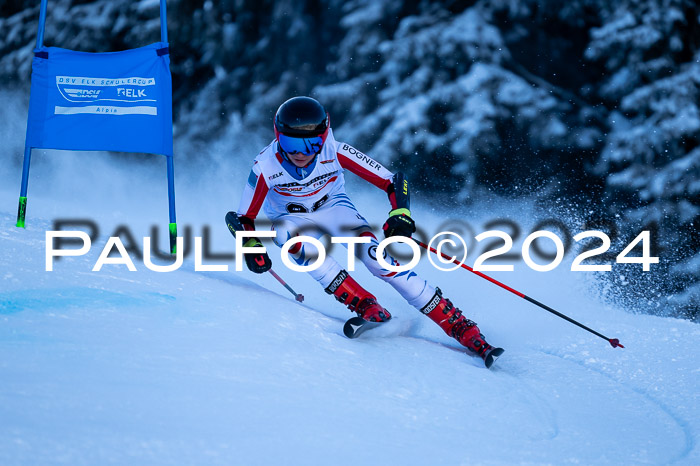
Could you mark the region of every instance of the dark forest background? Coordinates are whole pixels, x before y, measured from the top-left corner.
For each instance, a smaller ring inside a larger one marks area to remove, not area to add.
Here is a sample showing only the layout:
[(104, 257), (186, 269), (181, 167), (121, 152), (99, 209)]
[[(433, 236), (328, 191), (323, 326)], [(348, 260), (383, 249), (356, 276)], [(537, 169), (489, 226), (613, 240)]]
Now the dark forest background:
[[(635, 302), (633, 309), (697, 319), (700, 311), (700, 105), (700, 6), (694, 0), (494, 0), (490, 1), (294, 0), (220, 1), (170, 0), (168, 9), (175, 110), (176, 155), (181, 159), (206, 161), (209, 145), (224, 138), (232, 124), (246, 129), (240, 136), (269, 141), (272, 116), (280, 103), (293, 95), (310, 94), (325, 103), (337, 134), (396, 170), (405, 171), (422, 197), (462, 206), (487, 191), (509, 199), (534, 195), (542, 206), (555, 205), (582, 220), (585, 227), (606, 231), (616, 238), (612, 249), (618, 251), (642, 230), (652, 230), (653, 253), (662, 259), (645, 275), (639, 265), (622, 266), (624, 274), (606, 274), (608, 296)], [(45, 44), (98, 53), (137, 47), (159, 40), (158, 0), (49, 0)], [(2, 0), (0, 4), (0, 87), (28, 90), (40, 1)]]

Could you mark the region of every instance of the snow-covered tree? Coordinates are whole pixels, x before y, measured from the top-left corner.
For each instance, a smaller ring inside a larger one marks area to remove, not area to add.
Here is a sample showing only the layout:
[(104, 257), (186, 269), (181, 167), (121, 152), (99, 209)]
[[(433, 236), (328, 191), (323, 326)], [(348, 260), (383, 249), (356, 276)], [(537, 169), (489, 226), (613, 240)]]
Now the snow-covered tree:
[[(697, 235), (700, 223), (700, 56), (698, 29), (700, 7), (695, 2), (683, 0), (641, 0), (616, 3), (602, 12), (603, 21), (600, 27), (592, 29), (590, 46), (586, 51), (586, 58), (603, 62), (607, 72), (598, 89), (598, 94), (613, 107), (608, 117), (610, 130), (594, 170), (607, 178), (606, 205), (621, 218), (622, 225), (631, 228), (654, 227), (660, 248), (662, 282), (641, 293), (656, 306), (665, 306), (668, 300), (679, 313), (697, 317), (700, 306), (700, 240)], [(641, 284), (649, 280), (638, 276)]]

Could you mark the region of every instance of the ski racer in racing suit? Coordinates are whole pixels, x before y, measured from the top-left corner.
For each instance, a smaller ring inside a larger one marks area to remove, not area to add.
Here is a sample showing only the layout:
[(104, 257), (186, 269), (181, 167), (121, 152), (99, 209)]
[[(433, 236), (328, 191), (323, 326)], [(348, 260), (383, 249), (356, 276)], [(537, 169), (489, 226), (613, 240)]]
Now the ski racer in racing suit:
[[(255, 230), (254, 222), (261, 208), (272, 222), (276, 234), (275, 243), (280, 247), (293, 236), (302, 235), (319, 238), (324, 235), (369, 237), (370, 243), (355, 244), (355, 253), (372, 274), (390, 284), (409, 303), (436, 323), (450, 336), (485, 359), (493, 347), (487, 343), (476, 324), (463, 316), (461, 311), (443, 296), (439, 288), (434, 288), (412, 271), (393, 272), (383, 268), (376, 259), (378, 241), (367, 222), (346, 194), (344, 186), (344, 171), (348, 170), (387, 193), (391, 206), (389, 217), (383, 227), (385, 237), (397, 235), (410, 237), (416, 230), (410, 211), (409, 185), (402, 173), (394, 174), (379, 163), (348, 144), (334, 140), (327, 112), (320, 103), (310, 97), (295, 97), (282, 104), (276, 114), (274, 124), (276, 138), (256, 156), (236, 214), (245, 230)], [(384, 321), (391, 318), (391, 314), (378, 303), (376, 297), (358, 284), (334, 258), (327, 256), (320, 267), (308, 273), (331, 295), (367, 321)], [(291, 259), (300, 265), (306, 265), (317, 252), (309, 242), (293, 244), (289, 252)], [(271, 261), (267, 253), (248, 253), (244, 256), (250, 271), (262, 273), (271, 269)], [(251, 237), (244, 246), (261, 246), (259, 239)], [(399, 265), (388, 253), (384, 258), (388, 264)]]

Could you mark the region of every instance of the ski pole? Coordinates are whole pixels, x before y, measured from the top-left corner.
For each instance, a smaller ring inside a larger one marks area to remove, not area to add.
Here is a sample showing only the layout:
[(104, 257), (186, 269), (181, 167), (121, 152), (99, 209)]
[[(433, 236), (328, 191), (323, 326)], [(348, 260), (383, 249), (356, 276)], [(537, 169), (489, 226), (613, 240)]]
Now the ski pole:
[[(235, 231), (243, 231), (244, 229), (236, 213), (232, 211), (230, 211), (226, 214), (225, 218), (228, 228), (231, 234), (235, 237)], [(298, 302), (303, 302), (304, 296), (295, 292), (278, 274), (271, 269), (269, 271), (277, 281), (285, 287), (289, 291), (293, 294)]]
[(272, 269), (269, 269), (269, 273), (271, 273), (273, 277), (289, 291), (295, 296), (296, 301), (301, 302), (305, 301), (304, 300), (304, 296), (302, 294), (298, 294)]
[(624, 348), (617, 338), (609, 338), (571, 318), (536, 300), (486, 275), (481, 272), (477, 271), (463, 263), (457, 261), (453, 258), (437, 250), (414, 238), (411, 238), (419, 245), (425, 249), (439, 255), (453, 263), (459, 265), (469, 271), (497, 285), (551, 313), (578, 326), (579, 327), (609, 342), (612, 347), (619, 347)]

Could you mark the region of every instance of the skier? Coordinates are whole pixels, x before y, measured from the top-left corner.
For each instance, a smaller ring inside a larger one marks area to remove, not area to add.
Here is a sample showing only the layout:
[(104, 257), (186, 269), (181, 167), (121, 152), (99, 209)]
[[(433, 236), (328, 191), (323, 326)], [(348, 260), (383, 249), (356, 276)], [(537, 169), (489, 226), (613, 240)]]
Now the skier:
[[(443, 296), (440, 288), (434, 288), (412, 271), (392, 272), (381, 267), (376, 258), (378, 241), (365, 219), (358, 211), (345, 192), (343, 170), (349, 170), (387, 193), (392, 208), (383, 227), (385, 238), (397, 235), (409, 237), (417, 230), (409, 209), (409, 184), (402, 173), (392, 173), (376, 161), (349, 145), (334, 139), (327, 112), (319, 102), (309, 97), (295, 97), (281, 104), (274, 118), (275, 139), (257, 155), (251, 171), (237, 213), (239, 227), (250, 231), (255, 229), (254, 222), (262, 206), (276, 232), (275, 243), (280, 247), (293, 236), (304, 235), (319, 238), (326, 234), (334, 236), (361, 236), (370, 238), (370, 243), (355, 244), (355, 253), (372, 274), (393, 286), (409, 303), (436, 323), (450, 336), (483, 358), (488, 367), (504, 350), (489, 345), (475, 323), (463, 316), (461, 311)], [(327, 256), (320, 267), (308, 273), (330, 294), (366, 321), (381, 322), (389, 320), (392, 315), (377, 302), (376, 297), (362, 287), (331, 257)], [(264, 273), (272, 268), (268, 253), (248, 253), (244, 255), (248, 268), (254, 273)], [(315, 251), (309, 243), (296, 243), (289, 251), (292, 260), (301, 265), (307, 264)], [(249, 238), (244, 245), (250, 247), (262, 245), (258, 238)], [(393, 257), (385, 255), (386, 263), (399, 265)]]

